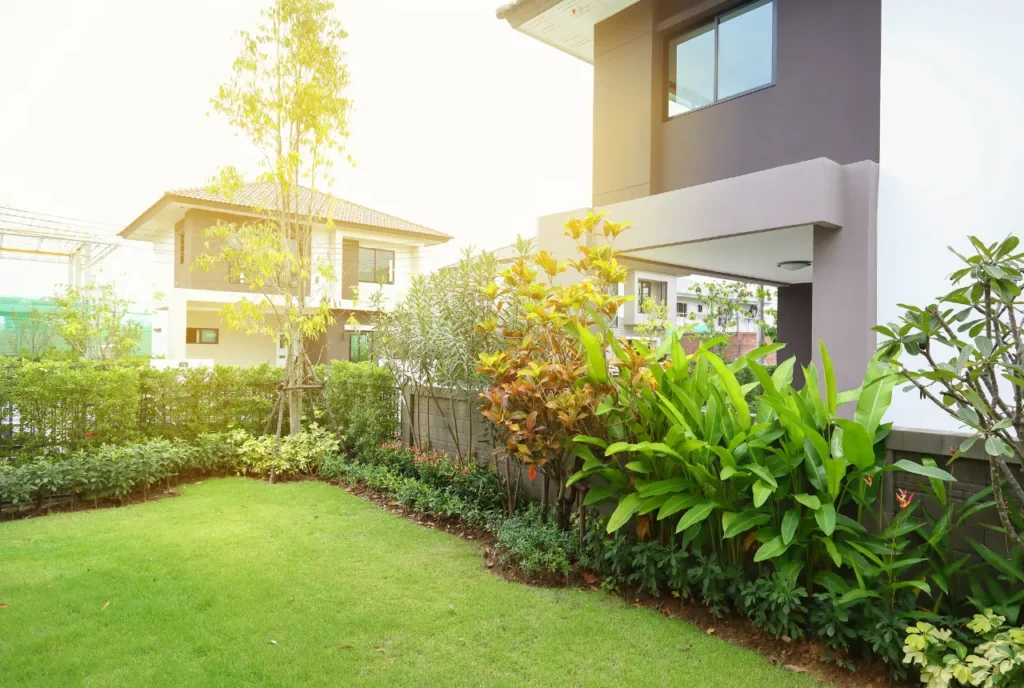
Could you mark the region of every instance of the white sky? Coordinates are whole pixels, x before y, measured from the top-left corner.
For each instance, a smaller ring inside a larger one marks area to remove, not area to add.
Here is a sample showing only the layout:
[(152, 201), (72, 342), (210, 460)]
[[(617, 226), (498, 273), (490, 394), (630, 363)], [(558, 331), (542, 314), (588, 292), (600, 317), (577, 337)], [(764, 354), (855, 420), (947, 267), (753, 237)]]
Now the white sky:
[[(355, 103), (348, 148), (358, 162), (356, 169), (337, 169), (336, 195), (452, 234), (457, 238), (442, 251), (432, 251), (426, 268), (444, 263), (466, 244), (490, 249), (512, 241), (517, 234), (533, 234), (538, 215), (589, 205), (591, 192), (592, 67), (516, 32), (493, 14), (501, 0), (337, 0), (337, 13), (350, 36), (345, 45), (352, 77), (349, 92)], [(227, 77), (239, 47), (237, 30), (256, 28), (260, 10), (271, 0), (88, 0), (0, 0), (0, 205), (124, 226), (170, 188), (204, 185), (217, 168), (230, 163), (253, 171), (254, 154), (215, 113), (208, 116), (210, 96)], [(67, 274), (0, 258), (0, 295), (46, 295)]]

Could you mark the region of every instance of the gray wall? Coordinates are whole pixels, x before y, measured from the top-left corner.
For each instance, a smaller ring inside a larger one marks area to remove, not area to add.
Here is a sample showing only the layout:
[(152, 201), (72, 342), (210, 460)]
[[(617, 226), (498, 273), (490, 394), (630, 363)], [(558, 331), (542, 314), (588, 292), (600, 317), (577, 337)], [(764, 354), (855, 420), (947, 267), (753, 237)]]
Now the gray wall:
[[(403, 406), (402, 435), (406, 442), (443, 451), (453, 457), (457, 456), (455, 435), (464, 456), (468, 455), (471, 444), (479, 461), (486, 463), (491, 459), (492, 451), (488, 440), (489, 422), (480, 414), (479, 402), (457, 394), (454, 398), (445, 390), (435, 390), (432, 398), (424, 394), (417, 395), (410, 391), (406, 392)], [(410, 415), (416, 418), (416, 428), (410, 421)]]
[(797, 366), (794, 370), (794, 382), (799, 385), (803, 383), (803, 374), (798, 366), (808, 366), (813, 358), (812, 330), (813, 287), (811, 283), (801, 283), (777, 288), (778, 301), (777, 316), (778, 341), (785, 343), (785, 347), (777, 353), (777, 360), (781, 362), (791, 357), (797, 357)]
[(821, 157), (845, 164), (879, 158), (880, 37), (881, 0), (777, 0), (776, 77), (774, 86), (666, 121), (664, 73), (667, 42), (678, 33), (740, 3), (714, 0), (643, 0), (597, 25), (595, 32), (594, 87), (594, 205), (603, 205)]

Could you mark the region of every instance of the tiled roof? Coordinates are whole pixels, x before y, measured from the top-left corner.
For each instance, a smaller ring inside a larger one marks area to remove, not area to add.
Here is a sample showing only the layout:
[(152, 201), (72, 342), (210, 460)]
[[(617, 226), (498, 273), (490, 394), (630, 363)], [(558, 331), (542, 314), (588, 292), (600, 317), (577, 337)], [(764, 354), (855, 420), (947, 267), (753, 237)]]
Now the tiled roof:
[[(335, 222), (357, 224), (384, 229), (408, 232), (444, 239), (452, 239), (451, 235), (320, 192), (301, 187), (300, 191), (299, 206), (302, 210), (311, 209), (311, 214), (317, 217), (329, 217)], [(249, 183), (234, 192), (230, 199), (222, 194), (211, 193), (205, 186), (170, 190), (166, 195), (252, 208), (260, 208), (270, 211), (277, 209), (277, 192), (274, 183)]]

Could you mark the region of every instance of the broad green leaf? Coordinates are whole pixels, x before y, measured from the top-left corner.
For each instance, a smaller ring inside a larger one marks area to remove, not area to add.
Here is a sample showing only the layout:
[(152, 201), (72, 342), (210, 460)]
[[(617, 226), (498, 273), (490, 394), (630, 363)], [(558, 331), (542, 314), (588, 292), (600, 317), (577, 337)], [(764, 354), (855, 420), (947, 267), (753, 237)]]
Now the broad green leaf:
[[(934, 495), (941, 505), (946, 506), (947, 502), (947, 493), (944, 481), (934, 478), (928, 478)], [(937, 465), (934, 459), (927, 457), (922, 457), (921, 461), (923, 466), (937, 469)], [(943, 515), (943, 518), (948, 517), (948, 513)]]
[(649, 462), (645, 461), (632, 461), (625, 464), (625, 469), (636, 473), (647, 474), (653, 472), (653, 468)]
[(716, 506), (716, 502), (708, 500), (700, 503), (689, 509), (681, 518), (675, 532), (680, 532), (702, 521), (708, 517)]
[(988, 547), (980, 543), (973, 539), (969, 539), (969, 543), (984, 561), (1012, 580), (1016, 580), (1024, 584), (1024, 571), (1017, 567), (1011, 562)]
[(705, 352), (703, 355), (712, 366), (718, 375), (724, 388), (737, 412), (737, 420), (743, 429), (748, 429), (751, 424), (750, 411), (739, 384), (735, 376), (719, 358), (710, 352)]
[(905, 459), (901, 459), (884, 470), (892, 470), (896, 469), (930, 478), (947, 482), (955, 482), (956, 478), (947, 472), (934, 466), (927, 466)]
[(843, 430), (842, 445), (844, 458), (860, 470), (868, 469), (875, 464), (875, 455), (871, 439), (864, 427), (857, 423), (846, 419), (838, 418), (834, 422)]
[(662, 520), (667, 517), (700, 503), (703, 499), (702, 495), (688, 494), (678, 494), (669, 498), (661, 508), (658, 515), (658, 520)]
[(841, 566), (842, 559), (834, 542), (830, 537), (824, 537), (819, 539), (824, 543), (826, 550), (834, 563), (837, 567)]
[(778, 365), (772, 375), (772, 380), (776, 388), (780, 390), (791, 385), (793, 377), (793, 371), (796, 361), (795, 357), (791, 357)]
[(598, 339), (589, 330), (582, 326), (578, 326), (577, 331), (586, 351), (588, 375), (592, 381), (601, 384), (606, 384), (608, 380), (607, 366), (603, 349)]
[(834, 416), (837, 408), (837, 389), (834, 371), (832, 363), (826, 347), (823, 341), (819, 339), (820, 352), (821, 354), (826, 387), (826, 406), (829, 416)]
[(849, 591), (840, 598), (839, 602), (844, 605), (856, 601), (869, 598), (881, 598), (881, 595), (877, 591), (860, 588), (856, 588)]
[(841, 458), (824, 458), (823, 462), (826, 475), (828, 490), (829, 495), (834, 499), (838, 497), (846, 471), (848, 465), (845, 459)]
[(800, 517), (797, 511), (792, 509), (787, 511), (783, 519), (781, 529), (781, 535), (784, 543), (788, 545), (792, 542), (800, 522)]
[(644, 486), (639, 492), (642, 497), (649, 497), (678, 492), (686, 488), (688, 484), (688, 480), (684, 478), (671, 478), (650, 483)]
[(758, 476), (765, 484), (773, 489), (773, 490), (778, 487), (777, 481), (770, 471), (764, 467), (755, 463), (750, 463), (743, 466), (742, 468), (751, 472)]
[(779, 556), (785, 553), (789, 547), (780, 536), (772, 539), (761, 546), (757, 551), (754, 558), (755, 563), (771, 559)]
[(621, 441), (617, 441), (609, 445), (605, 450), (605, 454), (608, 456), (624, 451), (630, 450), (631, 445), (630, 443)]
[(601, 502), (609, 498), (614, 494), (615, 488), (611, 486), (601, 486), (603, 487), (594, 488), (588, 491), (584, 501), (584, 505), (587, 506)]
[(728, 512), (724, 513), (722, 522), (723, 528), (723, 537), (730, 538), (753, 529), (770, 521), (770, 515), (757, 509), (749, 509), (741, 513)]
[(823, 503), (821, 508), (815, 511), (815, 518), (821, 530), (826, 536), (830, 537), (835, 530), (836, 522), (836, 514), (834, 506), (830, 503)]
[(865, 429), (869, 437), (873, 436), (891, 402), (893, 388), (897, 381), (896, 376), (884, 367), (877, 354), (869, 363), (861, 388), (861, 392), (853, 419)]
[(611, 515), (607, 527), (607, 533), (613, 533), (627, 523), (633, 515), (641, 506), (643, 501), (639, 494), (635, 493), (631, 493), (623, 498), (619, 503), (617, 507)]
[(573, 443), (581, 443), (590, 444), (601, 448), (605, 448), (609, 445), (605, 440), (595, 437), (583, 435), (577, 435), (572, 438)]
[(819, 510), (822, 506), (818, 496), (802, 493), (800, 494), (795, 494), (794, 499), (801, 504), (815, 511)]
[(752, 484), (753, 502), (756, 507), (761, 507), (772, 494), (773, 490), (764, 484), (761, 480), (757, 480)]

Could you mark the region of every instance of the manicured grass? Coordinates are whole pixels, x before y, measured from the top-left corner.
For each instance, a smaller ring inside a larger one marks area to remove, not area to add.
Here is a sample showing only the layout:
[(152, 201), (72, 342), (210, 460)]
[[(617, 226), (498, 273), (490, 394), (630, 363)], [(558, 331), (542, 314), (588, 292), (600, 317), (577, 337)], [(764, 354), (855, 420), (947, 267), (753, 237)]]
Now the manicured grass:
[(645, 686), (800, 687), (817, 685), (815, 680), (776, 669), (754, 653), (731, 646), (692, 627), (609, 596), (566, 589), (540, 589), (507, 582), (485, 570), (479, 546), (401, 519), (332, 486), (313, 482), (276, 485), (241, 479), (220, 479), (182, 487), (183, 497), (123, 508), (0, 523), (0, 606), (0, 666), (2, 686), (436, 686)]

